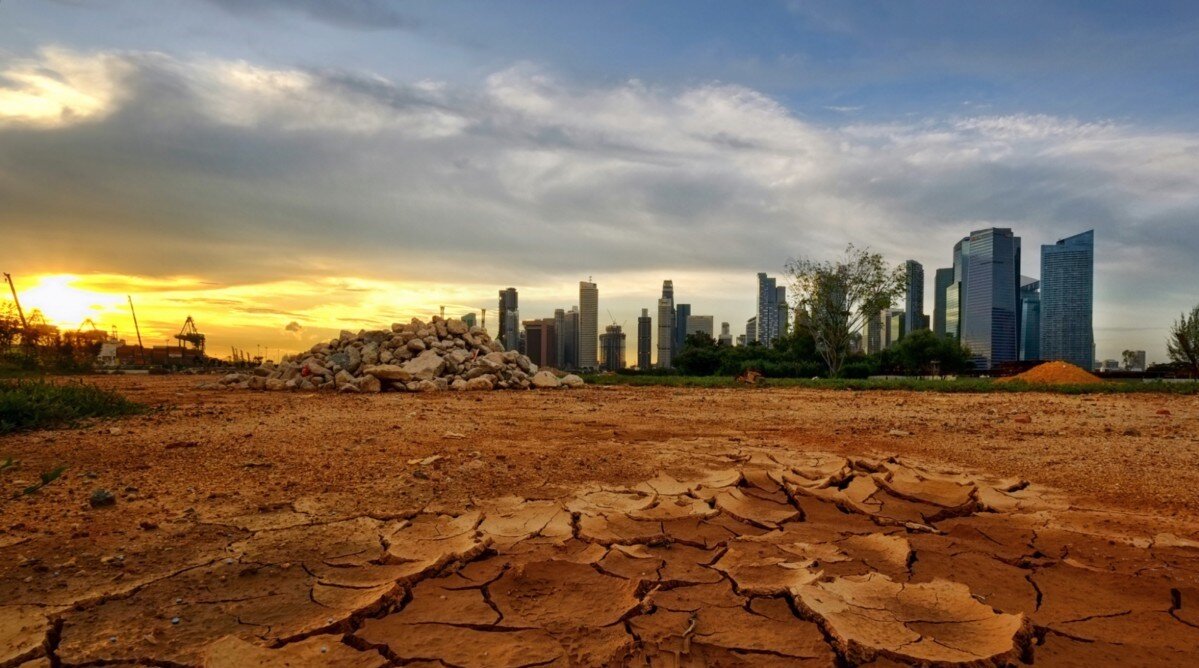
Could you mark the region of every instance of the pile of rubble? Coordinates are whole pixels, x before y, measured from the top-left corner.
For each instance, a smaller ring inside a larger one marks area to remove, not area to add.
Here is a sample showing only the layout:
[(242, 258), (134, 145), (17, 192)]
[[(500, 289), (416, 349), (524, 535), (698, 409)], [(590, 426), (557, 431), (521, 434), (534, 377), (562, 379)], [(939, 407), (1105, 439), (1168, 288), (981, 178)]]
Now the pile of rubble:
[(360, 331), (356, 334), (343, 330), (338, 338), (317, 344), (291, 361), (256, 368), (250, 373), (229, 373), (217, 383), (201, 384), (205, 389), (234, 388), (278, 391), (287, 390), (334, 390), (341, 392), (417, 391), (574, 388), (585, 383), (576, 375), (558, 375), (547, 369), (540, 369), (526, 356), (514, 351), (506, 351), (498, 341), (493, 341), (483, 328), (469, 326), (459, 319), (445, 319), (435, 316), (427, 323), (415, 318), (408, 324), (394, 323), (390, 330)]

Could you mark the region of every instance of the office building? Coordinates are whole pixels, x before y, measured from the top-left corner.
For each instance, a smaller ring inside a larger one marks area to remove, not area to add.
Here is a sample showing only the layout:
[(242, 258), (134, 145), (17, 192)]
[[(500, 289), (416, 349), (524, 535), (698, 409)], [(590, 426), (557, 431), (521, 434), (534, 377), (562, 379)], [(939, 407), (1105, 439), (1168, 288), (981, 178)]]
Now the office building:
[(905, 323), (906, 331), (914, 331), (927, 328), (926, 317), (924, 310), (924, 270), (922, 264), (914, 260), (909, 260), (905, 262), (906, 276)]
[(557, 352), (557, 342), (555, 317), (542, 319), (524, 321), (525, 343), (525, 353), (533, 363), (539, 366), (558, 367)]
[(598, 289), (595, 283), (588, 281), (579, 281), (579, 316), (578, 339), (578, 369), (595, 369), (598, 365), (597, 353), (598, 331)]
[(721, 322), (721, 332), (718, 338), (718, 345), (725, 346), (733, 346), (733, 337), (730, 330), (730, 323), (726, 322)]
[[(764, 345), (769, 345), (782, 335), (786, 315), (785, 306), (786, 302), (785, 287), (776, 285), (776, 279), (769, 277), (764, 273), (758, 273), (758, 287), (756, 340)], [(780, 303), (785, 308), (780, 311)]]
[(694, 334), (701, 332), (714, 339), (715, 337), (714, 320), (714, 316), (694, 315), (689, 315), (686, 326), (686, 336), (688, 337)]
[(602, 356), (600, 369), (615, 372), (625, 367), (626, 336), (622, 331), (621, 325), (613, 324), (607, 326), (604, 333), (599, 338)]
[(691, 304), (675, 304), (675, 329), (673, 345), (673, 349), (676, 355), (683, 349), (687, 333), (687, 326), (691, 311)]
[(746, 346), (748, 343), (747, 338), (745, 334), (741, 334), (736, 337), (736, 346)]
[[(976, 368), (986, 369), (1018, 359), (1018, 338), (1020, 330), (1020, 307), (1019, 302), (1021, 241), (1007, 228), (988, 228), (972, 232), (969, 238), (969, 249), (965, 256), (966, 282), (961, 341), (970, 349)], [(1042, 308), (1042, 324), (1044, 324), (1044, 312)]]
[(870, 316), (866, 324), (866, 333), (865, 337), (867, 354), (875, 354), (883, 350), (883, 319), (881, 313)]
[(649, 314), (648, 309), (643, 308), (638, 319), (637, 338), (637, 366), (638, 370), (647, 370), (651, 368), (652, 328), (652, 319)]
[(1021, 323), (1019, 360), (1041, 360), (1040, 347), (1040, 330), (1041, 310), (1039, 281), (1023, 276), (1020, 294)]
[(579, 369), (578, 354), (579, 311), (577, 307), (573, 307), (569, 311), (565, 311), (563, 315), (563, 324), (559, 336), (563, 342), (563, 354), (560, 358), (560, 368), (574, 370)]
[(518, 297), (516, 288), (510, 287), (504, 290), (499, 291), (499, 304), (497, 313), (498, 329), (498, 339), (506, 350), (517, 350), (519, 346), (519, 322)]
[(883, 329), (882, 336), (882, 349), (888, 349), (898, 343), (906, 333), (905, 311), (900, 309), (885, 309), (880, 312), (880, 321)]
[[(948, 292), (954, 281), (954, 268), (939, 268), (935, 271), (934, 288), (934, 307), (932, 329), (937, 336), (943, 337), (950, 333), (947, 328), (947, 300)], [(956, 333), (952, 333), (956, 338)]]
[(946, 314), (945, 333), (954, 337), (960, 341), (963, 335), (964, 307), (965, 303), (968, 274), (969, 237), (965, 237), (955, 244), (953, 255), (953, 279), (946, 291)]
[(477, 317), (475, 313), (471, 312), (465, 314), (461, 316), (460, 320), (469, 328), (473, 327), (477, 325)]
[(747, 344), (758, 343), (758, 319), (755, 315), (747, 320), (744, 336)]
[(555, 353), (555, 358), (558, 362), (558, 368), (566, 368), (566, 342), (563, 333), (565, 325), (565, 310), (560, 308), (554, 310), (554, 319), (556, 336), (555, 337), (556, 348)]
[(666, 369), (672, 368), (672, 360), (674, 347), (675, 329), (675, 314), (673, 296), (673, 284), (671, 280), (665, 280), (663, 284), (662, 295), (658, 302), (657, 346), (658, 352), (657, 368)]
[(776, 293), (778, 332), (776, 338), (782, 338), (787, 336), (790, 330), (790, 309), (787, 302), (785, 286), (776, 286)]
[(1041, 247), (1041, 296), (1040, 351), (1042, 359), (1065, 361), (1085, 369), (1091, 369), (1094, 357), (1093, 316), (1093, 285), (1094, 239), (1092, 230)]

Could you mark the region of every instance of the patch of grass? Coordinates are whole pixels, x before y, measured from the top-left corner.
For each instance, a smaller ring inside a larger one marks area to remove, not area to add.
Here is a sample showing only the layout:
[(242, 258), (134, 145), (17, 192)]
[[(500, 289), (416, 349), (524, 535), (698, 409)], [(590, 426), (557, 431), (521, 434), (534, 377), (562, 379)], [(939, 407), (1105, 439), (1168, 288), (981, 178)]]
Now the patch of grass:
[[(1097, 394), (1152, 393), (1191, 395), (1199, 394), (1199, 383), (1182, 383), (1123, 381), (1105, 381), (1101, 383), (1056, 385), (1027, 383), (1018, 381), (1000, 382), (987, 378), (960, 378), (956, 380), (894, 379), (780, 379), (764, 379), (764, 387), (791, 387), (817, 389), (965, 393), (1042, 392), (1064, 394)], [(588, 375), (583, 378), (588, 383), (598, 385), (614, 385), (713, 388), (747, 388), (730, 376), (686, 376), (608, 375)]]
[(118, 393), (80, 382), (54, 382), (43, 380), (17, 380), (13, 381), (0, 381), (0, 434), (55, 426), (72, 425), (85, 418), (127, 415), (144, 412), (145, 406), (127, 399)]

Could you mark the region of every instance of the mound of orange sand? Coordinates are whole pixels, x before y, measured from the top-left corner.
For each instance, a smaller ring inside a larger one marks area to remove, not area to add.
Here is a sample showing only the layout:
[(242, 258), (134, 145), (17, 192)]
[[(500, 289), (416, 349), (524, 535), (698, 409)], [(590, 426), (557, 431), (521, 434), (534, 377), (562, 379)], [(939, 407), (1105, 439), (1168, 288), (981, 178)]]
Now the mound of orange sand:
[(1051, 361), (1039, 365), (1029, 370), (1017, 375), (1000, 379), (1000, 381), (1021, 381), (1031, 383), (1054, 384), (1069, 384), (1102, 383), (1102, 379), (1087, 371), (1075, 365), (1061, 361)]

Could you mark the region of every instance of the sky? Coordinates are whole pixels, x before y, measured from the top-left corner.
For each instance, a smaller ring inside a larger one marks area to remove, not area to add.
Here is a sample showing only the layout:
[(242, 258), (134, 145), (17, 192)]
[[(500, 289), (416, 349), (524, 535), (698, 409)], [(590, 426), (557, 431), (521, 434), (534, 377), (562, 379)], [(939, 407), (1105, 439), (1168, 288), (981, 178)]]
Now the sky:
[(1199, 298), (1199, 6), (1189, 2), (630, 2), (497, 2), (348, 0), (1, 0), (0, 13), (0, 270), (12, 273), (27, 311), (39, 307), (53, 323), (73, 329), (86, 318), (133, 337), (125, 295), (133, 295), (146, 344), (166, 342), (192, 314), (216, 355), (239, 349), (292, 353), (334, 333), (435, 314), (442, 304), (450, 316), (486, 307), (493, 331), (498, 289), (517, 287), (522, 318), (546, 317), (578, 303), (578, 282), (590, 278), (599, 285), (601, 324), (624, 324), (632, 360), (639, 309), (654, 309), (663, 278), (674, 280), (676, 300), (741, 332), (755, 309), (757, 271), (781, 276), (790, 258), (832, 259), (850, 243), (879, 252), (895, 265), (912, 258), (926, 267), (926, 311), (932, 312), (933, 271), (950, 264), (953, 243), (976, 228), (1010, 227), (1023, 239), (1025, 276), (1040, 277), (1038, 246), (1090, 229), (1096, 230), (1095, 333), (1099, 360), (1136, 348), (1162, 362), (1170, 322)]

